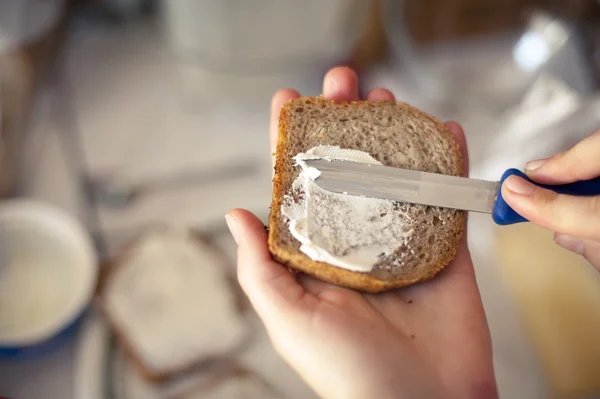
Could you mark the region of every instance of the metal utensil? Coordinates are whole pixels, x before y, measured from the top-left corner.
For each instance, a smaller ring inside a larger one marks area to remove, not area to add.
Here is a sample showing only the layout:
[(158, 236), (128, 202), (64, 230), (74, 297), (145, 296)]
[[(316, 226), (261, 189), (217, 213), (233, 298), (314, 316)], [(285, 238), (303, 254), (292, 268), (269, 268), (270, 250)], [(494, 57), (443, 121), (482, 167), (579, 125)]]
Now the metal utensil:
[[(510, 176), (515, 175), (531, 181), (525, 174), (515, 169), (508, 169), (497, 182), (458, 177), (348, 161), (321, 159), (305, 161), (307, 165), (320, 171), (320, 175), (313, 180), (320, 187), (331, 192), (432, 206), (492, 214), (494, 221), (500, 225), (506, 225), (528, 221), (512, 209), (503, 199), (500, 188), (503, 182)], [(549, 186), (532, 183), (559, 193), (580, 196), (600, 195), (600, 178), (563, 185)]]

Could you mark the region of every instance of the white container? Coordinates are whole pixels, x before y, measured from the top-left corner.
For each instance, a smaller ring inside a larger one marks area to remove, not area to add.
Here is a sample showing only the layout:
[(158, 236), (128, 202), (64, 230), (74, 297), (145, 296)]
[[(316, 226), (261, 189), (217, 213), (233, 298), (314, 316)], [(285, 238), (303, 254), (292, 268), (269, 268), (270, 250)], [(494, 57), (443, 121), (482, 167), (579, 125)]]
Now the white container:
[(195, 59), (207, 67), (212, 67), (222, 72), (232, 71), (263, 74), (278, 70), (292, 68), (296, 69), (305, 64), (344, 57), (360, 34), (370, 5), (370, 1), (358, 0), (250, 0), (246, 1), (200, 0), (163, 1), (166, 26), (171, 45), (178, 56)]
[(31, 351), (62, 334), (77, 320), (92, 299), (97, 279), (97, 259), (90, 237), (81, 224), (64, 212), (44, 203), (28, 200), (10, 200), (0, 204), (0, 355), (14, 357), (26, 352)]
[(352, 48), (362, 33), (371, 2), (363, 0), (249, 0), (245, 1), (229, 0), (169, 0), (162, 2), (165, 30), (170, 48), (179, 66), (178, 76), (183, 96), (187, 99), (198, 100), (211, 104), (220, 101), (226, 105), (233, 100), (247, 103), (266, 103), (275, 90), (284, 87), (292, 87), (302, 90), (305, 95), (316, 95), (320, 90), (322, 76), (330, 67), (346, 61)]

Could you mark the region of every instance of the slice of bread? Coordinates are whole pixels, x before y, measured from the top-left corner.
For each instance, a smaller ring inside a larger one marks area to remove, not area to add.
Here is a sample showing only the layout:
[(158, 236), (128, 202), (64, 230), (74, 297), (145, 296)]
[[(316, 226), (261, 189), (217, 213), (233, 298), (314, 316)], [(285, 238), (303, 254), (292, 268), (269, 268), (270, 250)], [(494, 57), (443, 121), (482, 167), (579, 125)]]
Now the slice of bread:
[(123, 348), (117, 345), (114, 350), (110, 365), (111, 386), (116, 398), (139, 399), (181, 399), (186, 393), (196, 391), (198, 387), (212, 384), (217, 379), (233, 370), (233, 364), (219, 360), (207, 363), (203, 363), (201, 367), (196, 367), (186, 372), (182, 372), (164, 381), (149, 380), (142, 375), (137, 364), (131, 361), (130, 356), (123, 352)]
[(115, 347), (110, 365), (113, 389), (118, 398), (145, 399), (184, 399), (218, 397), (227, 398), (255, 398), (265, 399), (269, 398), (288, 399), (317, 399), (317, 395), (285, 361), (276, 351), (259, 317), (252, 312), (250, 318), (250, 328), (253, 332), (251, 342), (241, 351), (230, 356), (219, 357), (187, 372), (183, 372), (165, 381), (153, 381), (143, 377), (138, 368), (120, 346)]
[(227, 260), (220, 252), (192, 231), (184, 228), (157, 228), (148, 232), (131, 244), (115, 261), (110, 264), (101, 279), (97, 295), (98, 305), (128, 356), (138, 367), (145, 378), (156, 381), (164, 381), (220, 356), (226, 356), (244, 347), (249, 337), (249, 327), (243, 304), (236, 294), (233, 277), (227, 274)]
[(296, 165), (293, 157), (319, 145), (327, 145), (366, 152), (378, 161), (387, 166), (458, 176), (462, 174), (462, 159), (458, 145), (445, 125), (437, 119), (401, 102), (370, 102), (362, 101), (338, 103), (320, 98), (301, 98), (290, 101), (282, 108), (280, 116), (273, 194), (269, 224), (269, 248), (274, 259), (293, 269), (301, 271), (323, 281), (365, 292), (373, 293), (406, 286), (431, 279), (443, 269), (455, 256), (459, 240), (464, 230), (465, 218), (462, 211), (402, 203), (394, 205), (394, 223), (405, 224), (413, 231), (408, 240), (398, 240), (398, 247), (392, 254), (384, 257), (375, 263), (371, 272), (365, 273), (352, 271), (325, 263), (314, 261), (300, 250), (301, 243), (290, 233), (288, 219), (282, 212), (282, 205), (292, 197), (292, 184), (302, 170)]

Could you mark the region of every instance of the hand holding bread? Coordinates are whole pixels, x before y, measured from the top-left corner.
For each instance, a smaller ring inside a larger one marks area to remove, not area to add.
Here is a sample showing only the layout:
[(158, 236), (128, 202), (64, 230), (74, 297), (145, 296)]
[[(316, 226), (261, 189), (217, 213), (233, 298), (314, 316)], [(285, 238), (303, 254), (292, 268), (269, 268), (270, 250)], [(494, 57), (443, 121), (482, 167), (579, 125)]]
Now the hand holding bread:
[[(269, 238), (262, 224), (255, 216), (244, 210), (233, 210), (226, 218), (238, 246), (238, 278), (243, 289), (264, 323), (277, 350), (322, 398), (472, 397), (497, 397), (493, 371), (491, 341), (464, 233), (465, 216), (458, 212), (442, 213), (438, 210), (410, 206), (390, 218), (390, 228), (400, 231), (400, 221), (414, 232), (405, 240), (409, 245), (399, 245), (381, 256), (398, 266), (362, 274), (312, 259), (288, 233), (278, 209), (272, 209)], [(465, 137), (460, 126), (454, 123), (441, 124), (433, 118), (404, 104), (397, 103), (389, 91), (381, 89), (371, 91), (364, 102), (354, 103), (361, 111), (345, 111), (340, 102), (359, 101), (356, 75), (347, 68), (335, 68), (326, 75), (322, 97), (295, 108), (319, 118), (323, 115), (318, 107), (330, 107), (339, 117), (336, 125), (332, 122), (318, 127), (317, 133), (296, 141), (298, 151), (309, 150), (308, 146), (335, 145), (368, 153), (382, 163), (448, 174), (468, 174)], [(293, 183), (290, 177), (292, 150), (284, 159), (280, 150), (288, 147), (279, 134), (281, 107), (299, 99), (300, 94), (292, 90), (283, 90), (274, 95), (271, 113), (271, 148), (279, 156), (275, 179), (274, 204), (279, 206)], [(368, 121), (375, 128), (356, 135), (351, 143), (344, 135), (351, 130), (365, 127), (365, 117), (369, 112), (378, 117)], [(314, 122), (309, 118), (289, 120), (300, 125)], [(323, 230), (321, 240), (330, 236), (330, 228)], [(439, 229), (433, 230), (433, 222), (445, 222)], [(443, 240), (438, 243), (432, 231), (438, 231)], [(415, 245), (411, 254), (412, 238), (422, 245), (420, 249)], [(367, 213), (379, 208), (366, 204)], [(350, 252), (363, 243), (347, 247)], [(435, 154), (426, 153), (430, 148), (436, 148)], [(284, 261), (290, 269), (273, 259)], [(273, 235), (273, 226), (281, 235)], [(276, 240), (287, 235), (286, 242)], [(415, 284), (435, 277), (425, 284)], [(301, 192), (295, 200), (304, 198)]]

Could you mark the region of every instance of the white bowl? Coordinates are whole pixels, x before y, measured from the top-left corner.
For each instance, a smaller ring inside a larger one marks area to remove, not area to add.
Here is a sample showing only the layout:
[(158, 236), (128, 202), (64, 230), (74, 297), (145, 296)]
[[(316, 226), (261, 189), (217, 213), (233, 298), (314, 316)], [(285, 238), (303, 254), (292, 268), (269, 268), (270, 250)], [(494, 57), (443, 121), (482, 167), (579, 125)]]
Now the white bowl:
[(35, 347), (64, 333), (81, 315), (93, 297), (98, 273), (97, 257), (89, 235), (79, 222), (64, 212), (52, 206), (35, 201), (18, 199), (0, 203), (0, 355), (21, 353), (24, 349)]

